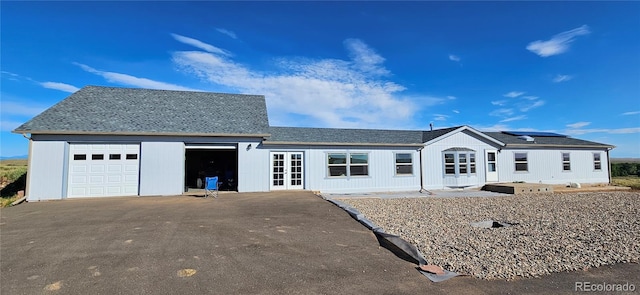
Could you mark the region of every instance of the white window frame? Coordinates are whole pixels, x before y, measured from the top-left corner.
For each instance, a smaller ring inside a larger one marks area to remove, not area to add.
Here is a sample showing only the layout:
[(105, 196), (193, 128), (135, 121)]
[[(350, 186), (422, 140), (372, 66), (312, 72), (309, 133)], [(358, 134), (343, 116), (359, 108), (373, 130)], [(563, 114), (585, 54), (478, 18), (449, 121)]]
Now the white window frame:
[[(601, 171), (602, 169), (602, 158), (601, 153), (597, 152), (595, 152), (594, 154), (593, 152), (593, 157), (594, 171)], [(596, 158), (597, 155), (597, 160)]]
[[(368, 177), (369, 175), (369, 154), (367, 153), (361, 153), (356, 152), (352, 153), (349, 153), (348, 168), (348, 175), (351, 177)], [(353, 164), (352, 159), (354, 155), (362, 155), (366, 156), (366, 163), (354, 163)], [(353, 172), (351, 171), (353, 167), (365, 167), (366, 169), (366, 174), (361, 174), (353, 175)]]
[[(570, 172), (571, 170), (571, 156), (569, 152), (563, 152), (561, 153), (562, 171), (565, 172)], [(565, 160), (565, 156), (566, 154), (566, 158)]]
[[(471, 176), (476, 174), (476, 151), (443, 151), (443, 174), (446, 176)], [(447, 162), (447, 155), (453, 155), (453, 162)], [(450, 171), (453, 167), (453, 173), (447, 172), (448, 167)], [(463, 163), (461, 159), (465, 159)], [(460, 157), (463, 155), (465, 157)]]
[[(515, 172), (524, 173), (529, 172), (528, 157), (528, 153), (526, 152), (514, 152), (514, 170)], [(518, 164), (524, 164), (526, 165), (526, 169), (524, 170), (518, 170)], [(518, 161), (518, 154), (524, 154), (525, 161)]]
[[(394, 155), (395, 171), (395, 175), (398, 176), (410, 176), (414, 175), (413, 168), (413, 153), (395, 152)], [(409, 158), (410, 162), (408, 163), (398, 163), (398, 155), (409, 155)], [(398, 172), (400, 167), (410, 167), (410, 173), (400, 173)]]
[[(445, 175), (457, 175), (456, 162), (456, 153), (454, 152), (446, 152), (444, 153), (443, 154), (444, 174)], [(454, 161), (452, 162), (447, 162), (447, 155), (452, 155), (453, 157), (448, 159), (452, 159)], [(453, 168), (453, 172), (451, 173), (446, 169), (449, 167)]]
[(468, 158), (469, 164), (469, 174), (476, 174), (476, 156), (475, 152), (469, 152), (469, 160)]
[[(366, 152), (326, 152), (327, 177), (330, 178), (336, 178), (359, 177), (370, 177), (369, 167), (369, 163), (370, 153)], [(335, 164), (329, 164), (329, 157), (332, 155), (345, 155), (345, 163)], [(366, 175), (352, 175), (351, 168), (354, 167), (366, 167)], [(345, 167), (345, 173), (342, 175), (331, 175), (330, 167)], [(352, 163), (352, 155), (366, 155), (366, 163)]]
[[(327, 176), (330, 177), (347, 177), (349, 169), (348, 168), (348, 163), (349, 153), (343, 152), (334, 152), (330, 153), (327, 153), (326, 157), (327, 161)], [(344, 155), (344, 159), (345, 159), (344, 163), (335, 164), (331, 164), (330, 161), (330, 156), (333, 155)], [(330, 172), (331, 167), (341, 167), (343, 166), (345, 167), (345, 171), (343, 175), (331, 175), (331, 170)]]

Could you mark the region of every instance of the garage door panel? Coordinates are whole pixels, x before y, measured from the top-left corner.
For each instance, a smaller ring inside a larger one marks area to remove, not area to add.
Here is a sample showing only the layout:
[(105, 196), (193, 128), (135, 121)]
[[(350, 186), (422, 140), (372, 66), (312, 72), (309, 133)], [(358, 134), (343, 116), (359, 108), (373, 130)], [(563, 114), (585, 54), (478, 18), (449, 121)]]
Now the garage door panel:
[(108, 165), (108, 172), (111, 173), (117, 172), (118, 173), (122, 172), (122, 165), (120, 164), (116, 164), (118, 165)]
[(139, 168), (138, 165), (125, 165), (124, 171), (127, 172), (137, 172)]
[(110, 187), (107, 187), (107, 193), (109, 194), (118, 195), (122, 193), (122, 187), (118, 186), (114, 186)]
[(85, 165), (75, 165), (71, 166), (71, 172), (78, 173), (83, 173), (87, 171), (87, 166)]
[(90, 183), (91, 185), (100, 184), (105, 184), (105, 177), (101, 175), (92, 175), (94, 176), (90, 176)]
[[(102, 151), (107, 150), (107, 145), (103, 144), (91, 144), (90, 147), (91, 150), (94, 151)], [(112, 145), (115, 146), (119, 146), (117, 145)]]
[(99, 186), (101, 187), (90, 187), (89, 190), (89, 195), (94, 196), (101, 196), (105, 195), (105, 187)]
[(123, 181), (122, 182), (123, 177), (120, 175), (108, 175), (107, 180), (108, 183), (111, 184), (118, 183), (122, 183)]
[(70, 150), (69, 164), (67, 197), (86, 197), (138, 195), (139, 186), (139, 144), (70, 144)]
[(124, 183), (129, 184), (137, 183), (138, 179), (138, 176), (136, 175), (124, 175)]
[(105, 172), (105, 165), (100, 165), (92, 164), (90, 169), (92, 173), (100, 173)]
[(84, 187), (75, 187), (71, 189), (71, 194), (76, 195), (87, 195), (87, 189)]
[(71, 183), (74, 184), (78, 185), (81, 184), (86, 184), (87, 182), (87, 178), (89, 177), (82, 175), (71, 176)]

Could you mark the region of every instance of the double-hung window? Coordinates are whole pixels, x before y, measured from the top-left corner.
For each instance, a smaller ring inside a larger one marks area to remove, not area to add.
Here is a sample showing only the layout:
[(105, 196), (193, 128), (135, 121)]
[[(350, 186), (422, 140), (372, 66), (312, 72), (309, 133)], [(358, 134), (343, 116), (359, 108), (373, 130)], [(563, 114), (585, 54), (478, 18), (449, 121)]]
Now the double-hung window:
[(562, 153), (562, 167), (563, 171), (571, 171), (570, 157), (570, 153)]
[(368, 153), (328, 153), (328, 177), (363, 176), (368, 176)]
[(350, 156), (349, 166), (350, 176), (367, 176), (368, 174), (368, 154), (364, 153), (351, 153)]
[(328, 176), (347, 176), (347, 153), (332, 153), (328, 155)]
[(396, 153), (395, 156), (395, 167), (396, 175), (412, 175), (413, 173), (412, 154), (408, 153)]
[(476, 172), (476, 166), (475, 157), (475, 153), (470, 153), (469, 156), (469, 162), (470, 172), (471, 174), (475, 174)]
[(515, 154), (514, 152), (515, 171), (520, 172), (527, 172), (528, 170), (528, 162), (527, 153), (525, 152), (516, 152)]
[(601, 154), (599, 153), (595, 153), (593, 154), (594, 170), (600, 170), (602, 169), (601, 164)]
[(462, 174), (467, 174), (468, 169), (467, 168), (467, 154), (463, 153), (459, 153), (461, 154), (458, 154), (458, 159), (459, 173)]
[(445, 174), (450, 175), (454, 175), (456, 174), (455, 155), (454, 153), (445, 153), (444, 156)]

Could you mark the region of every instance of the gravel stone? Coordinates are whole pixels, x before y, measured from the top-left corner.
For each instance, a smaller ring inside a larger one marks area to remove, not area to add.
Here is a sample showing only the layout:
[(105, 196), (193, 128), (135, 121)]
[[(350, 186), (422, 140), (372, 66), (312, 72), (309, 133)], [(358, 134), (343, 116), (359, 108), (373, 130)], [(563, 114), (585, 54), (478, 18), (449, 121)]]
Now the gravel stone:
[[(388, 233), (397, 235), (419, 248), (429, 264), (439, 265), (447, 270), (470, 275), (482, 279), (513, 279), (519, 277), (538, 277), (556, 272), (582, 270), (617, 263), (638, 263), (640, 259), (640, 192), (606, 192), (535, 194), (494, 197), (412, 198), (388, 199), (340, 199), (357, 209), (369, 219)], [(514, 226), (495, 228), (472, 228), (471, 223), (486, 220), (510, 223)]]

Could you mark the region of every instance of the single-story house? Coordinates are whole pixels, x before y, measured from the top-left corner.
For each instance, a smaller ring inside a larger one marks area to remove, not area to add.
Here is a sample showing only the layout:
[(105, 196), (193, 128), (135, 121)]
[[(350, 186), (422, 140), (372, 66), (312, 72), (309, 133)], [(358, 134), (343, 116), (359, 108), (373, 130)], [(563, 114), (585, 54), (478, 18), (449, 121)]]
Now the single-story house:
[(221, 189), (242, 192), (260, 192), (289, 189), (328, 192), (404, 191), (474, 187), (489, 183), (518, 181), (553, 184), (609, 182), (609, 151), (613, 146), (551, 133), (535, 132), (481, 132), (467, 125), (426, 131), (279, 127), (269, 126), (265, 96), (251, 95), (86, 86), (14, 130), (29, 138), (29, 162), (26, 193), (28, 200), (40, 200), (108, 196), (176, 195), (202, 186), (202, 177), (218, 175), (222, 184)]

